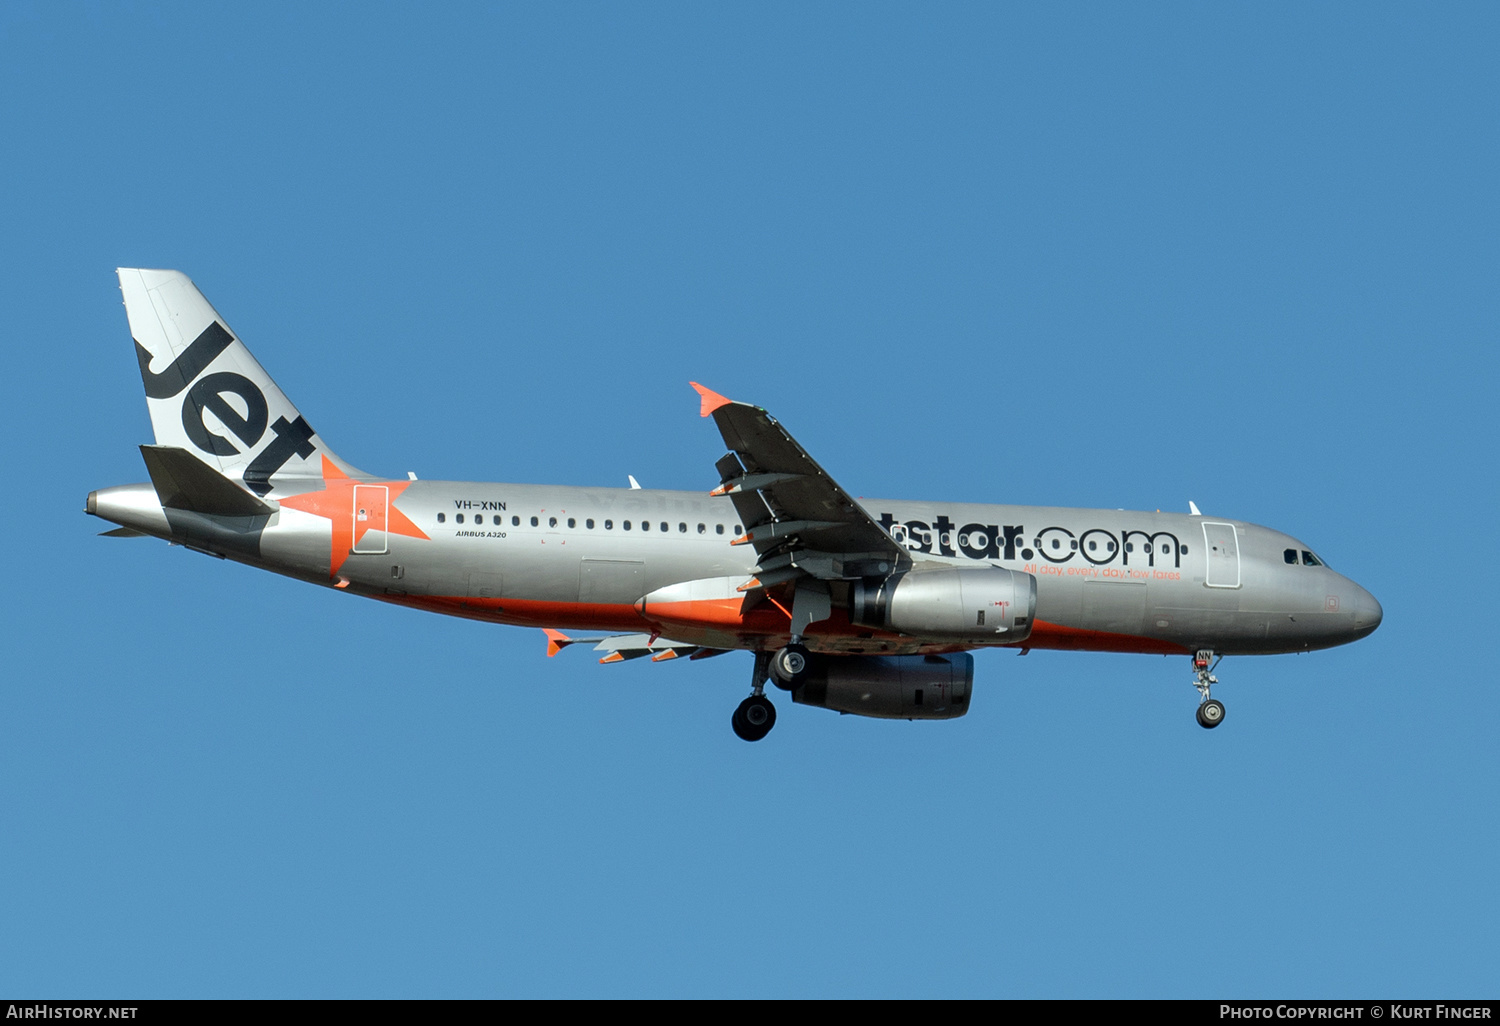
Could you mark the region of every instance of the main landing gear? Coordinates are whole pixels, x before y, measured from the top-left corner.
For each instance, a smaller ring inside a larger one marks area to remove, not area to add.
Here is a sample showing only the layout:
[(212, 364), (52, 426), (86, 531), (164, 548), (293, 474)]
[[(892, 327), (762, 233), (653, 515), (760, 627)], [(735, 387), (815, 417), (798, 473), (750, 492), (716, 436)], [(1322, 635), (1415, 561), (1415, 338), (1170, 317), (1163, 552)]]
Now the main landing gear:
[(794, 642), (776, 652), (770, 661), (770, 674), (775, 683), (785, 690), (793, 690), (806, 678), (811, 666), (811, 655), (807, 648), (800, 644)]
[(745, 741), (758, 741), (765, 737), (774, 726), (776, 717), (775, 707), (764, 694), (764, 687), (768, 679), (784, 690), (792, 691), (806, 679), (812, 667), (812, 655), (805, 646), (795, 641), (774, 653), (756, 652), (751, 695), (739, 705), (732, 716), (731, 725), (736, 735)]
[(737, 707), (731, 719), (731, 725), (736, 736), (746, 741), (758, 741), (764, 738), (774, 726), (776, 717), (775, 706), (765, 697), (764, 688), (774, 656), (767, 652), (756, 652), (752, 683), (752, 694)]
[(1201, 700), (1196, 715), (1199, 725), (1207, 729), (1211, 729), (1219, 725), (1223, 720), (1225, 713), (1223, 704), (1210, 696), (1211, 685), (1218, 682), (1212, 672), (1222, 657), (1215, 658), (1215, 653), (1210, 650), (1200, 650), (1195, 654), (1193, 662), (1195, 673), (1194, 685), (1200, 694)]
[(762, 694), (749, 696), (735, 710), (731, 721), (733, 730), (737, 736), (746, 741), (758, 741), (765, 737), (774, 726), (776, 717), (775, 706)]

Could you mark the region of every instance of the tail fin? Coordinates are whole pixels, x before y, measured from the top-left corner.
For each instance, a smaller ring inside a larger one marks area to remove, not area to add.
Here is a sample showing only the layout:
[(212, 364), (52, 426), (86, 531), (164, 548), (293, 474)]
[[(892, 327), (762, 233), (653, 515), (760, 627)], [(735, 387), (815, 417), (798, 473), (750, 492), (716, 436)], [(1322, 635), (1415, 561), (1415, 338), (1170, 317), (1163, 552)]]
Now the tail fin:
[(185, 449), (226, 477), (238, 480), (260, 497), (306, 490), (308, 482), (322, 480), (322, 456), (352, 477), (368, 477), (334, 455), (185, 274), (176, 271), (121, 268), (117, 271), (147, 396), (148, 406), (157, 445)]

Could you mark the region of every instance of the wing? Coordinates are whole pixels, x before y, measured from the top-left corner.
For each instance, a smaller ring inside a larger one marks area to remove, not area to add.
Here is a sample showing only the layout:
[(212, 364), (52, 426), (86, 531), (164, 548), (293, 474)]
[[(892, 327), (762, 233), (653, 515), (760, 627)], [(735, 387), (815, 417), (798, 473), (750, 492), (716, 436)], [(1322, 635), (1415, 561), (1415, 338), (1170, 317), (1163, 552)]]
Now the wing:
[(696, 383), (691, 384), (701, 397), (701, 415), (713, 417), (730, 451), (716, 465), (722, 482), (711, 494), (730, 496), (746, 530), (733, 544), (752, 544), (759, 557), (757, 573), (745, 590), (767, 589), (805, 575), (822, 580), (851, 580), (866, 577), (883, 577), (910, 566), (911, 558), (818, 464), (777, 421), (761, 408), (727, 399)]

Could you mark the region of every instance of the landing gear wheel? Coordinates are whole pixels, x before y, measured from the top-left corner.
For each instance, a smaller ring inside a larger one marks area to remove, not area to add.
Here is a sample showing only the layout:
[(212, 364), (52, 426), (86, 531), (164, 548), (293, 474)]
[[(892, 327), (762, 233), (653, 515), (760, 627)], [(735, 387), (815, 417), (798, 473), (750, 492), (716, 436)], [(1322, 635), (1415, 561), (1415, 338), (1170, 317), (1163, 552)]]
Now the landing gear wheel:
[(1211, 729), (1219, 725), (1223, 720), (1225, 713), (1224, 705), (1216, 699), (1208, 699), (1200, 704), (1197, 711), (1196, 717), (1199, 724), (1206, 729)]
[(786, 690), (792, 690), (806, 678), (811, 666), (811, 655), (805, 647), (799, 644), (790, 644), (774, 654), (770, 663), (770, 675), (776, 684)]
[(1206, 729), (1217, 727), (1223, 720), (1225, 713), (1224, 706), (1217, 700), (1211, 698), (1210, 691), (1212, 685), (1219, 682), (1212, 672), (1222, 657), (1216, 658), (1214, 650), (1202, 649), (1196, 652), (1193, 659), (1194, 675), (1194, 686), (1200, 694), (1200, 704), (1197, 710), (1196, 717), (1199, 724)]
[(752, 695), (743, 701), (734, 712), (731, 722), (735, 735), (746, 741), (757, 741), (763, 739), (775, 725), (776, 713), (774, 705), (762, 695)]

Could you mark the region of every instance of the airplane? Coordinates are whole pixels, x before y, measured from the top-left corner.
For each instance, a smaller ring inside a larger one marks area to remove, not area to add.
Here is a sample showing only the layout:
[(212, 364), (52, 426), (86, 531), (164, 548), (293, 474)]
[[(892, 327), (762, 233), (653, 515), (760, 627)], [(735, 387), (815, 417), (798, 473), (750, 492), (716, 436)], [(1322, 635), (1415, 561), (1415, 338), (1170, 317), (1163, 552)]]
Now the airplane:
[(852, 498), (763, 408), (726, 398), (696, 382), (701, 417), (712, 417), (729, 451), (715, 463), (717, 484), (705, 491), (591, 487), (436, 481), (369, 475), (341, 459), (305, 420), (187, 276), (172, 270), (117, 270), (156, 440), (140, 447), (150, 481), (91, 491), (84, 511), (118, 525), (106, 537), (146, 536), (352, 594), (471, 620), (543, 629), (549, 657), (574, 644), (592, 644), (603, 662), (708, 658), (741, 649), (753, 653), (751, 692), (732, 713), (731, 729), (746, 742), (764, 739), (777, 721), (766, 684), (788, 691), (792, 702), (861, 716), (912, 720), (962, 717), (973, 698), (973, 650), (988, 648), (1144, 653), (1190, 657), (1200, 726), (1216, 728), (1226, 713), (1210, 691), (1224, 656), (1304, 652), (1353, 642), (1374, 632), (1384, 615), (1376, 598), (1288, 534), (1232, 518), (1172, 513)]

